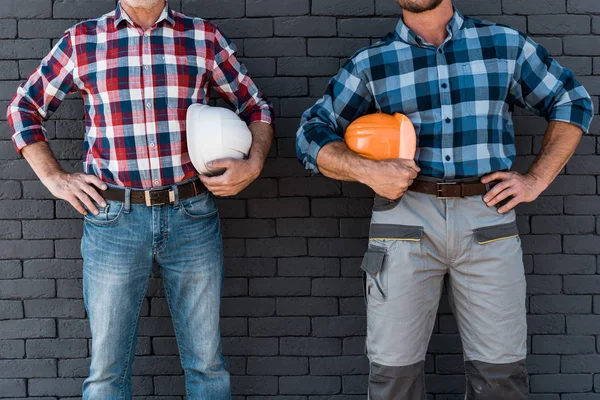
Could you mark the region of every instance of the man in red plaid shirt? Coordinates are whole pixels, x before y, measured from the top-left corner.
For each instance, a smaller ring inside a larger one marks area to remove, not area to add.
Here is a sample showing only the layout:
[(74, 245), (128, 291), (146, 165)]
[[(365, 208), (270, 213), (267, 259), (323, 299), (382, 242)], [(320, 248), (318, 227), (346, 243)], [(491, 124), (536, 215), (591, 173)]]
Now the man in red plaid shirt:
[[(84, 303), (90, 320), (92, 342), (90, 375), (83, 383), (83, 399), (131, 399), (131, 372), (140, 314), (153, 261), (159, 263), (184, 371), (187, 399), (225, 400), (231, 397), (229, 378), (221, 352), (219, 313), (223, 279), (223, 254), (219, 219), (213, 196), (234, 196), (259, 176), (272, 141), (272, 107), (247, 74), (247, 69), (236, 59), (236, 48), (216, 27), (201, 19), (189, 17), (171, 10), (165, 0), (121, 0), (115, 10), (97, 19), (85, 21), (69, 29), (26, 82), (20, 86), (8, 109), (9, 122), (14, 131), (13, 141), (18, 152), (25, 157), (43, 183), (55, 197), (67, 201), (84, 216), (84, 231), (81, 248), (84, 261), (83, 282)], [(252, 131), (253, 143), (248, 160), (218, 160), (210, 166), (227, 170), (222, 176), (198, 178), (187, 151), (185, 119), (187, 108), (193, 103), (208, 103), (211, 88), (233, 106)], [(50, 149), (43, 123), (59, 106), (66, 95), (75, 92), (81, 93), (85, 106), (84, 173), (71, 174), (62, 170)]]

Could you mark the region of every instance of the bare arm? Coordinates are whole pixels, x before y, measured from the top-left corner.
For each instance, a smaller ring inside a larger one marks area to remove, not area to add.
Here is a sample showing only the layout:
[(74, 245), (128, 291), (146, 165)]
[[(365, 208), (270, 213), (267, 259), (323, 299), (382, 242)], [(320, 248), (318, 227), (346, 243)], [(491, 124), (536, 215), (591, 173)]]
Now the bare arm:
[(347, 181), (357, 181), (370, 187), (379, 195), (385, 198), (394, 200), (400, 198), (413, 182), (420, 170), (413, 160), (399, 159), (393, 159), (381, 161), (375, 161), (364, 158), (353, 152), (342, 142), (332, 142), (322, 147), (317, 156), (317, 164), (321, 173), (331, 178)]
[(273, 129), (270, 124), (259, 122), (254, 122), (249, 126), (253, 139), (253, 143), (247, 160), (228, 159), (216, 160), (207, 164), (211, 168), (226, 168), (226, 172), (220, 176), (210, 177), (201, 175), (200, 178), (205, 186), (214, 194), (220, 196), (233, 196), (239, 193), (254, 181), (260, 174), (272, 143), (273, 137)]
[(513, 197), (508, 203), (497, 210), (501, 213), (507, 212), (520, 203), (534, 201), (554, 180), (572, 156), (581, 139), (583, 132), (578, 126), (559, 121), (551, 121), (545, 134), (541, 151), (526, 175), (522, 175), (517, 172), (496, 172), (486, 176), (482, 179), (482, 183), (488, 183), (494, 180), (502, 180), (483, 198), (488, 206), (494, 206), (501, 201), (511, 196)]
[(99, 212), (91, 200), (92, 199), (105, 208), (106, 204), (105, 201), (91, 185), (94, 185), (104, 191), (107, 187), (97, 176), (80, 173), (70, 174), (64, 171), (58, 163), (47, 142), (40, 141), (23, 147), (22, 152), (23, 155), (41, 181), (55, 197), (68, 201), (78, 212), (85, 215), (88, 212), (82, 206), (82, 202), (94, 215)]

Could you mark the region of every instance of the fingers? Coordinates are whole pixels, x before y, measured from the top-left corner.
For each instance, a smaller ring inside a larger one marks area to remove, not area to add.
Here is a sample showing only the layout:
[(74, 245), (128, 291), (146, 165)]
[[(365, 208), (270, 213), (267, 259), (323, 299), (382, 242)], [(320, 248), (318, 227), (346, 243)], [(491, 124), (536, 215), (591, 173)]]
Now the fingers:
[(208, 163), (207, 162), (207, 167), (212, 169), (223, 168), (230, 168), (237, 160), (230, 158), (224, 158), (226, 159), (221, 159), (212, 161)]
[(499, 194), (506, 189), (512, 186), (512, 184), (508, 181), (504, 180), (494, 186), (489, 192), (487, 192), (483, 198), (484, 202), (485, 202), (490, 206), (491, 206), (490, 201), (496, 197)]
[(85, 192), (81, 191), (76, 191), (75, 195), (79, 200), (79, 201), (85, 205), (87, 209), (95, 215), (98, 215), (98, 211), (96, 207), (93, 203), (90, 198)]
[(511, 176), (511, 174), (510, 173), (498, 171), (485, 176), (481, 178), (481, 183), (486, 184), (496, 180), (504, 180)]
[(106, 205), (107, 205), (105, 200), (92, 186), (88, 185), (82, 185), (81, 190), (84, 192), (102, 207), (106, 207)]
[(94, 175), (83, 175), (85, 183), (96, 185), (95, 186), (102, 190), (106, 190), (107, 186), (104, 182)]
[(421, 170), (418, 166), (414, 160), (407, 160), (410, 162), (406, 163), (406, 165), (407, 167), (413, 170), (417, 173), (421, 171)]
[(509, 197), (518, 194), (514, 187), (509, 187), (501, 192), (486, 203), (487, 205), (491, 207), (496, 205), (504, 200)]
[(87, 215), (87, 212), (78, 200), (76, 196), (72, 195), (64, 199), (67, 201), (72, 205), (72, 207), (76, 209), (79, 213), (83, 215)]
[(515, 196), (505, 205), (499, 208), (498, 211), (501, 215), (508, 212), (514, 208), (519, 204), (522, 202), (520, 196)]

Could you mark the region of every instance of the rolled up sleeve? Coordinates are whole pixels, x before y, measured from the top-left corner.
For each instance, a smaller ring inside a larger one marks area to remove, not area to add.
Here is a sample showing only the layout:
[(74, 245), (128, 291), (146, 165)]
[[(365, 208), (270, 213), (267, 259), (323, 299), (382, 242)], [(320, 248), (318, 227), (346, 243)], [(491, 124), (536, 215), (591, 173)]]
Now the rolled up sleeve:
[(348, 125), (357, 118), (367, 113), (373, 104), (373, 97), (368, 87), (368, 82), (358, 69), (354, 59), (350, 59), (338, 73), (328, 84), (325, 94), (316, 104), (303, 113), (300, 126), (296, 136), (296, 151), (298, 159), (302, 162), (306, 169), (314, 173), (319, 173), (317, 162), (317, 156), (320, 150), (329, 143), (344, 141), (344, 132)]
[(12, 140), (16, 150), (20, 154), (25, 146), (41, 141), (48, 141), (47, 132), (43, 124), (58, 108), (66, 96), (77, 89), (72, 75), (75, 68), (74, 54), (69, 32), (64, 35), (27, 80), (19, 86), (15, 95), (7, 108), (7, 116), (9, 124), (13, 131)]
[(226, 101), (235, 108), (237, 113), (248, 125), (254, 122), (261, 122), (269, 124), (273, 124), (273, 107), (264, 94), (262, 94), (248, 74), (247, 67), (237, 59), (237, 49), (233, 43), (215, 27), (214, 50), (214, 61), (211, 78), (215, 91)]
[(514, 103), (525, 108), (545, 118), (549, 121), (560, 121), (572, 124), (581, 128), (585, 133), (589, 132), (594, 112), (592, 101), (587, 91), (575, 78), (571, 70), (563, 67), (549, 55), (546, 49), (525, 35), (521, 35), (520, 52), (516, 61), (513, 85), (511, 91)]

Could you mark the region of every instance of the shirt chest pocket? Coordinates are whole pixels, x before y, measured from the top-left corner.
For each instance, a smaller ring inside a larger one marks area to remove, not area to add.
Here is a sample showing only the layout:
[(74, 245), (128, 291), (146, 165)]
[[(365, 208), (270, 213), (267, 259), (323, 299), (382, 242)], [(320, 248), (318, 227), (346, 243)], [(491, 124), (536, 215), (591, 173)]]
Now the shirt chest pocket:
[(479, 60), (463, 63), (457, 65), (458, 85), (459, 90), (454, 93), (459, 97), (458, 101), (465, 112), (471, 115), (487, 115), (500, 112), (505, 103), (509, 90), (511, 81), (511, 77), (508, 60), (499, 59), (490, 59), (488, 60)]
[(209, 77), (207, 76), (206, 59), (193, 55), (164, 55), (159, 59), (159, 63), (162, 61), (155, 77), (155, 82), (157, 93), (157, 98), (163, 100), (163, 106), (170, 110), (186, 108), (193, 103), (202, 102), (206, 96), (205, 85)]

